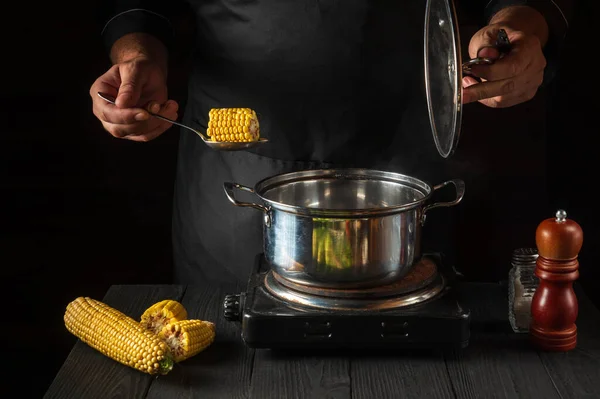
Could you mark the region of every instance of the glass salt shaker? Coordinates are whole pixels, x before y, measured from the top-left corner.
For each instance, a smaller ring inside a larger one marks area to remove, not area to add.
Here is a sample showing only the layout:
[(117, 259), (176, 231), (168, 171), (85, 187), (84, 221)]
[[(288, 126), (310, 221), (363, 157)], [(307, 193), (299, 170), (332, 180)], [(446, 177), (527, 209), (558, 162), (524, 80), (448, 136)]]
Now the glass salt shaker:
[(508, 284), (509, 290), (509, 321), (514, 332), (520, 333), (524, 333), (528, 332), (531, 321), (531, 305), (532, 299), (539, 282), (539, 280), (534, 273), (538, 253), (536, 248), (520, 248), (513, 251), (511, 262), (511, 268), (509, 272), (509, 280)]

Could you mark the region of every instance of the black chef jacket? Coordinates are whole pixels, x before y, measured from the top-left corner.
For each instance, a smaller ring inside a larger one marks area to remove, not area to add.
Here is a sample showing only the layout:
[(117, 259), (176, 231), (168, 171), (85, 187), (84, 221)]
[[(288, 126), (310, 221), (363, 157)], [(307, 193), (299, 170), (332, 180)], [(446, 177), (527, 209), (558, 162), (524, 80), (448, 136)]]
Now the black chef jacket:
[[(196, 36), (188, 99), (182, 122), (200, 129), (207, 126), (208, 110), (220, 107), (250, 107), (260, 115), (261, 133), (271, 141), (267, 146), (243, 152), (218, 152), (208, 148), (197, 136), (184, 132), (180, 139), (173, 218), (173, 241), (176, 282), (189, 283), (201, 280), (246, 281), (255, 256), (262, 251), (262, 213), (254, 209), (234, 207), (223, 193), (223, 182), (233, 182), (252, 187), (259, 180), (279, 173), (303, 169), (349, 166), (383, 169), (408, 174), (435, 184), (455, 177), (467, 180), (467, 195), (477, 200), (472, 207), (479, 209), (476, 204), (490, 201), (494, 195), (485, 182), (491, 172), (483, 149), (444, 160), (437, 153), (431, 132), (424, 89), (423, 44), (425, 0), (395, 1), (337, 0), (197, 0), (187, 2), (195, 14)], [(504, 220), (506, 215), (471, 215), (471, 226), (464, 212), (456, 208), (443, 208), (430, 215), (424, 233), (424, 249), (445, 252), (452, 261), (463, 251), (463, 266), (475, 262), (481, 267), (481, 256), (494, 251), (498, 233), (491, 232), (485, 240), (473, 241), (473, 237), (487, 236), (476, 221), (486, 218)], [(154, 35), (170, 47), (177, 38), (171, 17), (175, 1), (119, 1), (103, 31), (105, 42), (109, 47), (122, 35), (132, 32), (146, 32)], [(567, 29), (566, 0), (559, 6), (559, 1), (463, 0), (458, 2), (459, 18), (476, 16), (479, 27), (499, 8), (513, 4), (531, 4), (544, 13), (552, 30), (551, 50), (557, 46)], [(520, 146), (539, 147), (535, 140), (518, 137)], [(513, 170), (523, 167), (524, 161), (513, 161)], [(518, 160), (531, 157), (531, 153), (519, 152)], [(538, 169), (531, 180), (540, 183)], [(512, 136), (508, 133), (502, 142), (510, 142)], [(485, 248), (478, 252), (471, 247)]]

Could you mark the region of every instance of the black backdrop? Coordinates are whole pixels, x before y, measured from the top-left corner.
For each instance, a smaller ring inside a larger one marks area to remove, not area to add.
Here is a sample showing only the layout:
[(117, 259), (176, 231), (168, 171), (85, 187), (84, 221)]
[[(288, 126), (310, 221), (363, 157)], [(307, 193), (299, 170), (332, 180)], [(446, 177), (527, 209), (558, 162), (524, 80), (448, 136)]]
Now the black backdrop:
[[(98, 1), (78, 2), (76, 10), (48, 3), (18, 6), (5, 15), (0, 103), (1, 119), (0, 149), (1, 219), (0, 261), (6, 285), (2, 337), (10, 355), (8, 365), (16, 374), (23, 369), (36, 383), (11, 387), (28, 398), (42, 395), (76, 340), (64, 330), (62, 317), (66, 303), (80, 295), (101, 298), (111, 284), (169, 283), (171, 263), (170, 238), (171, 201), (178, 134), (175, 128), (151, 143), (141, 144), (114, 139), (104, 132), (92, 113), (88, 91), (93, 80), (107, 69), (108, 62), (100, 41), (101, 19), (95, 12)], [(585, 240), (580, 257), (582, 282), (596, 302), (600, 301), (594, 282), (599, 276), (599, 219), (593, 194), (596, 167), (597, 103), (592, 62), (581, 59), (597, 51), (592, 45), (593, 0), (583, 1), (574, 24), (565, 56), (570, 60), (552, 89), (548, 127), (550, 195), (553, 208), (564, 207), (584, 228)], [(173, 97), (183, 103), (185, 97), (183, 73), (171, 73)]]

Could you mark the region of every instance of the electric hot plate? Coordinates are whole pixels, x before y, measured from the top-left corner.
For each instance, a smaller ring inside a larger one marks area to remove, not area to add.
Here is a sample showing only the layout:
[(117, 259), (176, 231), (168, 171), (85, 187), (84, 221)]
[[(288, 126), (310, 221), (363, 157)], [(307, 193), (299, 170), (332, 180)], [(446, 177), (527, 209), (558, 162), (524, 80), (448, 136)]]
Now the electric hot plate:
[(263, 255), (259, 253), (255, 260), (255, 264), (245, 292), (225, 296), (224, 304), (225, 319), (242, 323), (242, 338), (246, 345), (252, 348), (312, 348), (317, 347), (334, 348), (338, 347), (425, 348), (452, 347), (464, 348), (468, 345), (470, 334), (469, 329), (470, 311), (460, 305), (458, 292), (454, 289), (455, 271), (445, 266), (439, 254), (426, 254), (401, 281), (383, 286), (366, 289), (324, 289), (297, 284), (281, 277), (271, 270)]

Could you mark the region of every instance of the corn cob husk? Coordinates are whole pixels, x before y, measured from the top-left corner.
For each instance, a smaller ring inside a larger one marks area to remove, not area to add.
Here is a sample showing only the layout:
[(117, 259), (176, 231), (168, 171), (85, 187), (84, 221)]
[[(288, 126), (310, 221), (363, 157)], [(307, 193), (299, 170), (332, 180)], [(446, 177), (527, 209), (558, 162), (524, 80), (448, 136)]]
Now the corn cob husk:
[(182, 304), (174, 300), (167, 299), (156, 303), (147, 309), (141, 316), (141, 322), (145, 328), (157, 334), (168, 324), (174, 322), (187, 319), (188, 316), (187, 311)]
[(86, 297), (80, 297), (68, 304), (64, 317), (65, 325), (68, 331), (93, 348), (114, 360), (148, 374), (166, 374), (171, 371), (173, 364), (172, 356), (168, 347), (157, 335), (145, 329), (140, 323), (117, 310), (99, 301)]
[(209, 117), (207, 133), (211, 141), (226, 142), (249, 142), (258, 141), (260, 137), (260, 125), (255, 111), (248, 108), (214, 108), (209, 111)]
[(214, 341), (215, 335), (215, 325), (211, 322), (199, 320), (185, 320), (171, 323), (164, 327), (159, 336), (168, 346), (173, 356), (175, 362), (180, 362), (194, 356), (207, 348)]

